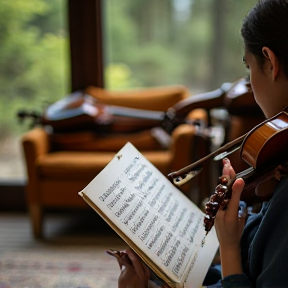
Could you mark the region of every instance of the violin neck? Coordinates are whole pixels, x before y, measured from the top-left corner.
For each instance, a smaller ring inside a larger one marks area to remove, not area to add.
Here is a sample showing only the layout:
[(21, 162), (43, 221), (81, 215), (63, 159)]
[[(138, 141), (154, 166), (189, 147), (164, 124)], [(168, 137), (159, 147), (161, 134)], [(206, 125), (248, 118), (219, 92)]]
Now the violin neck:
[(200, 107), (204, 109), (208, 110), (212, 109), (216, 107), (221, 107), (223, 106), (225, 96), (228, 90), (230, 89), (231, 85), (230, 83), (224, 83), (221, 87), (213, 91), (208, 92), (191, 96), (179, 102), (173, 106), (173, 108), (177, 117), (186, 117), (191, 110), (196, 109)]
[(117, 106), (108, 106), (108, 113), (114, 116), (119, 116), (137, 118), (142, 119), (159, 121), (163, 121), (165, 117), (165, 112), (159, 111), (144, 110), (140, 109), (129, 108)]

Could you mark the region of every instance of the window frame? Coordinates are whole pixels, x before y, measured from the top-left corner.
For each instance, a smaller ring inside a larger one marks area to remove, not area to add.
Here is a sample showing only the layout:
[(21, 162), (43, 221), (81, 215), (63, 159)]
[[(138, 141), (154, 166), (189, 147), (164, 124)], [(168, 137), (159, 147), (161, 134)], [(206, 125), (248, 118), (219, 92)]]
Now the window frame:
[(68, 21), (70, 44), (71, 81), (71, 90), (75, 91), (86, 87), (92, 85), (102, 88), (104, 87), (103, 58), (103, 32), (102, 13), (103, 9), (102, 0), (87, 0), (83, 1), (75, 0), (68, 0)]

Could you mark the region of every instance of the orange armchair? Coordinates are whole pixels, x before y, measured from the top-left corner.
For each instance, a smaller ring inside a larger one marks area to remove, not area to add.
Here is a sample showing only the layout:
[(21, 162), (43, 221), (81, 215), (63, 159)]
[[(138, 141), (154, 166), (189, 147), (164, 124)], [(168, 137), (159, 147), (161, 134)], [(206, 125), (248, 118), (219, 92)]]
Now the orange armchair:
[[(81, 132), (66, 134), (60, 143), (57, 135), (49, 134), (44, 127), (36, 127), (24, 134), (21, 139), (25, 157), (27, 172), (27, 203), (31, 218), (32, 228), (34, 237), (39, 238), (43, 236), (43, 219), (45, 208), (59, 207), (82, 208), (88, 207), (77, 193), (86, 186), (108, 163), (119, 150), (129, 141), (153, 164), (165, 175), (190, 164), (197, 153), (195, 126), (182, 124), (175, 128), (171, 136), (171, 145), (167, 148), (163, 148), (151, 134), (151, 129), (133, 133), (113, 134), (102, 136), (86, 132)], [(185, 87), (179, 86), (140, 89), (132, 91), (112, 92), (93, 87), (88, 87), (85, 92), (107, 104), (161, 111), (165, 111), (176, 103), (188, 97), (189, 93)], [(207, 120), (205, 111), (201, 109), (195, 109), (189, 114), (189, 118)], [(183, 192), (189, 193), (194, 182), (192, 181), (183, 187)]]

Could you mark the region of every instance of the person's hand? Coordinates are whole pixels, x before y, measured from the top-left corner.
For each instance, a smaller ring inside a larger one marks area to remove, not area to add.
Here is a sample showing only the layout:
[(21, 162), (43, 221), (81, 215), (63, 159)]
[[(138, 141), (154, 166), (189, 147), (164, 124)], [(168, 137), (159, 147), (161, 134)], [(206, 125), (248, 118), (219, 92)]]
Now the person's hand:
[(120, 260), (122, 265), (126, 267), (122, 270), (120, 275), (118, 279), (118, 288), (137, 288), (135, 287), (144, 288), (148, 288), (148, 281), (151, 275), (151, 271), (150, 270), (142, 261), (131, 249), (127, 249), (126, 254), (128, 255), (129, 259), (126, 258), (128, 257), (124, 257)]
[[(220, 246), (224, 245), (225, 247), (236, 246), (240, 245), (240, 240), (243, 230), (245, 223), (246, 216), (245, 213), (239, 217), (238, 213), (240, 198), (242, 192), (245, 184), (242, 178), (238, 178), (234, 183), (232, 187), (232, 195), (226, 209), (224, 211), (223, 207), (220, 207), (216, 215), (215, 222), (215, 226)], [(230, 178), (235, 178), (235, 172), (229, 160), (226, 157), (223, 161), (223, 175), (229, 175)]]
[[(242, 192), (245, 185), (243, 179), (239, 178), (234, 183), (232, 187), (232, 195), (226, 209), (222, 209), (225, 207), (220, 207), (216, 215), (215, 222), (215, 226), (220, 246), (220, 253), (221, 259), (222, 273), (223, 277), (233, 274), (242, 274), (241, 258), (240, 241), (243, 231), (246, 219), (245, 213), (239, 216), (238, 212), (240, 197)], [(222, 160), (224, 165), (223, 170), (223, 175), (228, 175), (232, 178), (235, 178), (235, 172), (228, 159), (226, 158)]]
[(120, 266), (124, 266), (118, 279), (118, 288), (171, 288), (167, 284), (163, 284), (161, 287), (156, 285), (155, 283), (150, 280), (152, 273), (150, 269), (143, 262), (131, 249), (127, 249), (125, 257), (122, 257), (119, 261)]

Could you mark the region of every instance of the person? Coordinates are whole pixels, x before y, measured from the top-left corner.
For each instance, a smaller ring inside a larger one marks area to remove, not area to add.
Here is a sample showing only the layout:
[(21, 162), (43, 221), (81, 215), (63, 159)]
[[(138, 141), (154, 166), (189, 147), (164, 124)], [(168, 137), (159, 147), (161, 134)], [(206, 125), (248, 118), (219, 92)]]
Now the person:
[[(216, 215), (215, 226), (219, 242), (222, 277), (212, 287), (288, 287), (288, 234), (286, 228), (288, 221), (287, 205), (288, 201), (288, 178), (284, 173), (274, 179), (264, 181), (256, 187), (255, 192), (258, 196), (271, 194), (270, 200), (263, 203), (260, 212), (239, 218), (238, 213), (238, 207), (241, 194), (245, 185), (244, 181), (240, 178), (235, 181), (232, 187), (232, 196), (225, 210), (220, 207)], [(243, 59), (245, 64), (250, 71), (250, 80), (255, 99), (262, 110), (266, 118), (270, 118), (283, 110), (288, 104), (288, 0), (259, 0), (246, 16), (243, 21), (241, 31), (245, 51)], [(131, 261), (122, 263), (125, 267), (120, 274), (118, 281), (118, 288), (145, 287), (152, 287), (151, 272), (147, 267), (129, 248), (127, 253)], [(235, 176), (235, 172), (229, 159), (223, 159), (223, 175)]]

